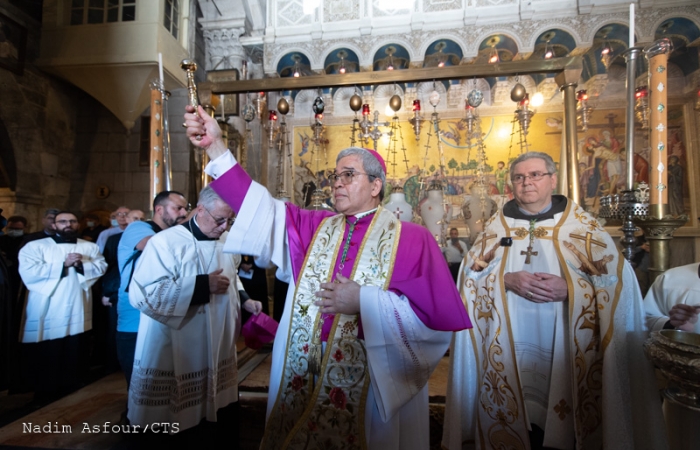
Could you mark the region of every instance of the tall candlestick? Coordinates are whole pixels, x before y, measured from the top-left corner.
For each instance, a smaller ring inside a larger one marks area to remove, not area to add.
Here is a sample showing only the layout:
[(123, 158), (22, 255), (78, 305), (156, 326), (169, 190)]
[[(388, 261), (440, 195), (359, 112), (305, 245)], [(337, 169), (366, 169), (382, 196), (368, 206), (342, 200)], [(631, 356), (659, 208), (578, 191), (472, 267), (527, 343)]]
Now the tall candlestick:
[(164, 89), (164, 76), (162, 58), (162, 53), (158, 53), (159, 74), (160, 86), (161, 89)]
[(629, 48), (634, 47), (635, 43), (635, 4), (631, 2), (630, 6), (630, 10), (629, 29)]
[(650, 215), (662, 220), (668, 209), (667, 176), (667, 161), (668, 157), (667, 146), (667, 68), (668, 55), (672, 45), (668, 38), (663, 38), (656, 41), (644, 50), (648, 61), (649, 72), (650, 108), (650, 130), (651, 158), (650, 191), (650, 202), (651, 208)]

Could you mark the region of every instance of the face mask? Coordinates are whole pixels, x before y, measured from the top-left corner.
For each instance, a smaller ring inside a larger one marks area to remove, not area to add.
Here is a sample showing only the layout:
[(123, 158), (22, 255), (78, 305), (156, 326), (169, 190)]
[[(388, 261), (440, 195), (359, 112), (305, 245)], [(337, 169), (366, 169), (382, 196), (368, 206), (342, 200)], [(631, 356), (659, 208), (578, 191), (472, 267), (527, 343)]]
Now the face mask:
[(87, 227), (91, 228), (95, 227), (95, 222), (93, 221), (88, 221), (87, 223)]
[(13, 237), (19, 237), (23, 236), (24, 232), (23, 230), (21, 230), (11, 229), (7, 231), (7, 235)]
[(115, 227), (119, 226), (118, 221), (116, 219), (112, 219), (111, 221), (111, 225), (114, 227)]

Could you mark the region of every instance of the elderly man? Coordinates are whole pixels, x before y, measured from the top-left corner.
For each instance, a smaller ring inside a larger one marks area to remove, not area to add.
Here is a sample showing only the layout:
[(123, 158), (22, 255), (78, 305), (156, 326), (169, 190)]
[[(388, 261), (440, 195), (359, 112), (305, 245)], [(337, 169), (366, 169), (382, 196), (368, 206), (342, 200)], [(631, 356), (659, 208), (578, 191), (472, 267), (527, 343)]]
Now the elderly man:
[(109, 237), (123, 232), (128, 225), (128, 216), (130, 209), (125, 206), (121, 206), (114, 211), (114, 219), (111, 220), (112, 227), (101, 232), (96, 242), (99, 248), (101, 253), (103, 252), (106, 244)]
[(79, 226), (77, 217), (69, 212), (56, 213), (54, 228), (56, 233), (49, 238), (29, 242), (19, 252), (20, 274), (29, 291), (20, 335), (22, 343), (29, 344), (28, 351), (33, 352), (34, 374), (37, 378), (36, 397), (51, 396), (64, 393), (74, 387), (81, 379), (79, 369), (85, 369), (84, 334), (92, 328), (92, 310), (91, 287), (106, 270), (106, 264), (96, 245), (77, 238)]
[(466, 441), (476, 441), (477, 448), (665, 448), (660, 406), (651, 366), (642, 354), (642, 344), (646, 336), (641, 296), (631, 267), (621, 256), (613, 240), (595, 219), (565, 197), (551, 194), (558, 183), (554, 163), (546, 153), (528, 152), (519, 157), (510, 165), (514, 199), (503, 206), (502, 212), (491, 218), (471, 249), (461, 269), (459, 285), (468, 310), (474, 319), (474, 331), (455, 334), (451, 355), (443, 446), (450, 449), (460, 449)]
[[(222, 416), (235, 415), (238, 398), (237, 383), (236, 340), (240, 330), (240, 310), (239, 291), (243, 289), (236, 275), (240, 255), (223, 254), (219, 239), (233, 220), (233, 212), (210, 187), (202, 189), (195, 215), (180, 226), (173, 226), (151, 238), (137, 264), (129, 289), (129, 302), (142, 313), (138, 333), (129, 398), (128, 416), (132, 424), (143, 425), (154, 423), (178, 424), (176, 432), (197, 426), (203, 418), (210, 422), (226, 421)], [(263, 306), (258, 301), (246, 300), (243, 306), (250, 312), (258, 314)], [(232, 421), (227, 427), (237, 427), (237, 421)]]
[(303, 210), (273, 199), (266, 188), (252, 181), (225, 147), (217, 122), (200, 109), (197, 116), (190, 106), (185, 117), (190, 142), (205, 149), (213, 161), (206, 171), (216, 179), (211, 185), (238, 214), (224, 249), (254, 256), (261, 265), (275, 264), (282, 279), (291, 284), (273, 350), (267, 425), (261, 448), (345, 448), (424, 449), (429, 447), (427, 379), (448, 347), (451, 332), (471, 326), (438, 246), (425, 228), (398, 221), (394, 215), (380, 207), (385, 180), (384, 162), (376, 152), (358, 148), (345, 149), (338, 155), (335, 171), (330, 177), (337, 214)]
[(127, 215), (127, 226), (132, 223), (136, 221), (145, 221), (145, 215), (143, 211), (136, 209), (130, 211)]

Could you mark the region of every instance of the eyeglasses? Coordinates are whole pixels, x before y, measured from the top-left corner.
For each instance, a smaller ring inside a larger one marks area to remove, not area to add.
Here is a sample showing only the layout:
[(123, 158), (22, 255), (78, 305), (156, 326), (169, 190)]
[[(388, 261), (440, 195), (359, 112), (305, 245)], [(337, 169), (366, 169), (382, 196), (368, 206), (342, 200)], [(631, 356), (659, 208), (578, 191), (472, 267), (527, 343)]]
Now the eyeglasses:
[(535, 171), (537, 172), (532, 172), (527, 175), (519, 174), (514, 175), (511, 179), (513, 184), (520, 184), (524, 182), (528, 177), (533, 181), (540, 181), (543, 177), (548, 175), (552, 175), (552, 173)]
[(352, 183), (354, 175), (367, 175), (371, 182), (376, 176), (364, 173), (352, 171), (353, 170), (349, 170), (336, 174), (335, 172), (328, 176), (329, 182), (330, 180), (332, 187), (339, 179), (341, 182), (341, 184), (346, 185)]
[(125, 217), (129, 214), (126, 212), (120, 212), (115, 214), (117, 215), (115, 216), (120, 217)]
[(56, 220), (55, 223), (58, 224), (77, 224), (78, 222), (79, 221), (75, 219), (72, 219), (68, 220)]
[(203, 208), (214, 220), (218, 228), (219, 227), (223, 225), (226, 224), (229, 226), (234, 223), (235, 219), (236, 218), (217, 218), (214, 216), (212, 214), (207, 208)]

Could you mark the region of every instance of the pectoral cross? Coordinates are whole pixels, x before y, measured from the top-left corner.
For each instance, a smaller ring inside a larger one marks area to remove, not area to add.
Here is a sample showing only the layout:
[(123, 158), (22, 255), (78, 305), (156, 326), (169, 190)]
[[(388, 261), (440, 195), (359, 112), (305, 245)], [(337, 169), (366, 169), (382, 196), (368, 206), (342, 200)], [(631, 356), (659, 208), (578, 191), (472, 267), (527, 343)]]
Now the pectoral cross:
[(542, 233), (537, 231), (536, 232), (535, 227), (536, 221), (531, 219), (530, 224), (529, 232), (530, 238), (529, 244), (526, 251), (521, 251), (520, 255), (526, 255), (525, 264), (530, 264), (531, 260), (531, 256), (537, 256), (538, 252), (533, 250), (533, 244), (536, 237)]
[(532, 242), (531, 243), (527, 248), (527, 251), (521, 251), (521, 255), (527, 255), (525, 260), (525, 264), (530, 264), (531, 260), (531, 256), (537, 256), (538, 252), (537, 251), (533, 251)]

